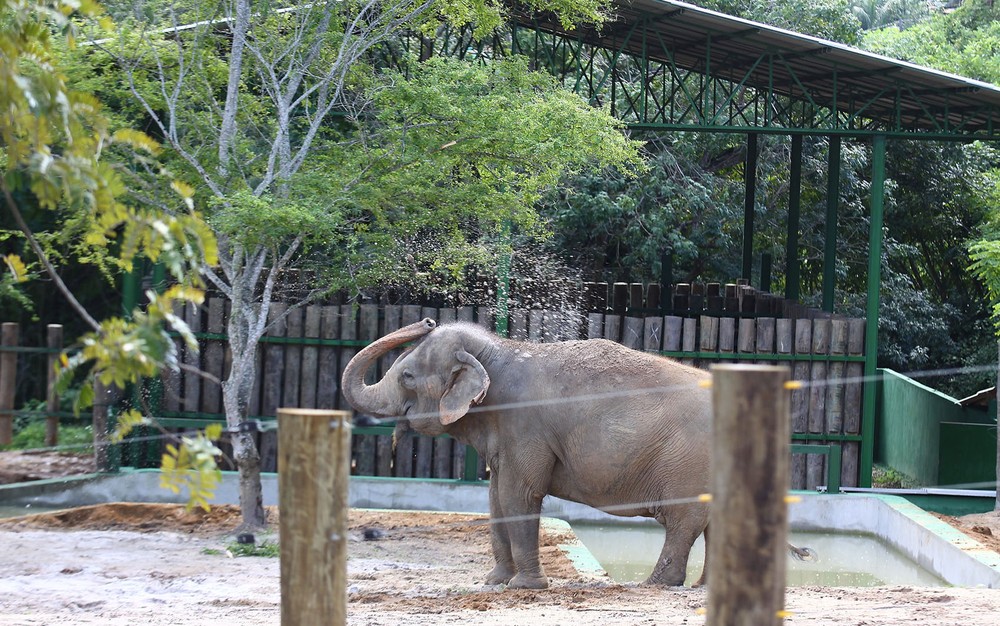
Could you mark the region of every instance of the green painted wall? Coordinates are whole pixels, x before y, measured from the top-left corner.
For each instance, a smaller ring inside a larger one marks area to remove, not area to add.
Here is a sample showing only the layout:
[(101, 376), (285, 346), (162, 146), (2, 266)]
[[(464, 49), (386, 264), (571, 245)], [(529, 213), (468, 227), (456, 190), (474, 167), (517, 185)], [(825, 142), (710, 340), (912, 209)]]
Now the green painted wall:
[(940, 449), (938, 479), (938, 486), (966, 489), (992, 489), (996, 479), (997, 428), (995, 424), (941, 422), (940, 427)]
[[(919, 486), (939, 486), (939, 472), (941, 453), (941, 422), (973, 422), (972, 410), (965, 409), (954, 399), (891, 370), (883, 369), (879, 387), (876, 435), (876, 460), (889, 466), (915, 479)], [(959, 445), (949, 438), (950, 446)], [(994, 447), (993, 464), (996, 459)]]

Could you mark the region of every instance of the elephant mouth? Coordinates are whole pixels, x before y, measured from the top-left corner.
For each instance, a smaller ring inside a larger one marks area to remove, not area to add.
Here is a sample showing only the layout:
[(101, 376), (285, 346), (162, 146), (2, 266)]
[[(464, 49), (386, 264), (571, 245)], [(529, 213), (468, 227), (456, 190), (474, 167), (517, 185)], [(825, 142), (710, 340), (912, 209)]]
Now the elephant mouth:
[(398, 443), (410, 430), (410, 425), (408, 420), (404, 418), (396, 419), (396, 423), (392, 435), (392, 446), (393, 454), (395, 454), (396, 447)]

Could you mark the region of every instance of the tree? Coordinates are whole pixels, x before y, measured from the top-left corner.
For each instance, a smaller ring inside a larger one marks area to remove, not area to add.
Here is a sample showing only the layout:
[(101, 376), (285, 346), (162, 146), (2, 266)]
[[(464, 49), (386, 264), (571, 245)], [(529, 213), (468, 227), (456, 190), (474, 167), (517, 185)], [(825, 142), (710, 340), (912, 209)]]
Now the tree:
[[(993, 316), (997, 336), (1000, 337), (1000, 216), (995, 211), (990, 220), (985, 227), (982, 238), (970, 244), (969, 250), (972, 261), (970, 268), (971, 272), (985, 285), (993, 305)], [(994, 174), (993, 184), (994, 206), (1000, 206), (1000, 170), (996, 170)], [(998, 445), (996, 470), (998, 480), (1000, 480), (1000, 445)], [(1000, 402), (1000, 367), (997, 371), (996, 387), (998, 396), (998, 402)], [(998, 495), (994, 509), (1000, 513), (1000, 486), (998, 486)], [(998, 363), (1000, 363), (1000, 339), (998, 339)]]
[[(326, 265), (340, 270), (340, 279), (385, 273), (414, 255), (399, 255), (397, 242), (436, 241), (428, 265), (446, 265), (450, 253), (501, 240), (498, 224), (533, 225), (531, 204), (542, 188), (555, 183), (562, 168), (576, 169), (593, 158), (608, 166), (634, 160), (634, 150), (606, 112), (588, 108), (516, 61), (477, 67), (438, 62), (380, 75), (373, 61), (406, 33), (470, 27), (481, 36), (503, 23), (504, 11), (493, 3), (405, 0), (258, 6), (246, 0), (181, 11), (180, 6), (129, 3), (127, 12), (170, 16), (171, 25), (157, 33), (157, 23), (132, 23), (116, 40), (100, 43), (118, 61), (143, 116), (168, 147), (163, 159), (194, 174), (220, 244), (219, 266), (202, 268), (209, 281), (232, 302), (227, 332), (232, 353), (232, 370), (223, 384), (224, 405), (240, 477), (240, 503), (246, 526), (264, 525), (259, 475), (260, 459), (251, 433), (243, 429), (253, 384), (258, 342), (274, 319), (270, 305), (288, 268)], [(601, 19), (599, 5), (591, 0), (536, 0), (531, 7), (558, 11), (564, 22)], [(315, 287), (293, 301), (291, 311), (324, 291)], [(182, 18), (195, 25), (179, 29)]]
[[(123, 386), (167, 367), (177, 367), (176, 351), (168, 330), (180, 332), (189, 343), (195, 341), (184, 324), (171, 313), (175, 302), (201, 302), (200, 265), (215, 260), (215, 240), (194, 209), (189, 186), (158, 173), (153, 183), (173, 190), (167, 211), (131, 203), (126, 193), (120, 166), (125, 163), (136, 165), (154, 156), (160, 147), (144, 134), (127, 128), (111, 129), (97, 98), (71, 89), (54, 53), (54, 33), (62, 33), (71, 46), (78, 35), (77, 20), (90, 19), (108, 25), (99, 6), (89, 1), (40, 0), (25, 2), (3, 0), (0, 6), (0, 103), (5, 114), (0, 120), (3, 174), (0, 178), (0, 205), (19, 231), (34, 258), (26, 261), (14, 252), (3, 257), (10, 274), (3, 279), (2, 289), (27, 280), (40, 268), (90, 330), (71, 354), (62, 356), (65, 382), (80, 371), (86, 380), (79, 395), (78, 407), (86, 406), (93, 397), (93, 383)], [(176, 285), (162, 294), (149, 294), (150, 303), (145, 311), (136, 311), (130, 320), (114, 317), (99, 321), (80, 303), (24, 217), (23, 209), (31, 204), (56, 216), (79, 249), (86, 249), (104, 262), (128, 270), (136, 258), (146, 257), (166, 265)]]
[(962, 3), (954, 12), (947, 13), (939, 12), (932, 14), (930, 18), (906, 28), (891, 27), (870, 31), (865, 34), (863, 45), (866, 49), (885, 55), (968, 77), (996, 84), (1000, 83), (1000, 7), (987, 0), (975, 0)]
[(883, 28), (890, 26), (905, 28), (926, 18), (930, 15), (928, 4), (925, 0), (864, 0), (851, 2), (851, 11), (858, 19), (863, 30), (869, 30)]
[(784, 0), (777, 2), (770, 0), (701, 0), (693, 4), (732, 15), (815, 36), (852, 45), (858, 42), (860, 31), (860, 23), (850, 10), (850, 3), (846, 0)]

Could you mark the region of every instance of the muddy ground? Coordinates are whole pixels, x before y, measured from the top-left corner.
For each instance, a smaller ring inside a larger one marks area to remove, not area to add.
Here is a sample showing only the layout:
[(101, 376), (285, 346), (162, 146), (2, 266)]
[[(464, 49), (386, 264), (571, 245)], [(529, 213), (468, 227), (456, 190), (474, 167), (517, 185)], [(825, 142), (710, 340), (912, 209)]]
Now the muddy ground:
[[(234, 556), (228, 552), (239, 517), (235, 507), (214, 507), (210, 513), (188, 512), (175, 505), (111, 504), (0, 521), (0, 625), (94, 624), (150, 626), (211, 623), (249, 626), (280, 622), (280, 571), (278, 558)], [(556, 546), (564, 537), (543, 536), (543, 562), (552, 585), (545, 591), (510, 591), (482, 585), (492, 564), (485, 516), (351, 510), (348, 573), (348, 623), (355, 625), (471, 624), (494, 625), (521, 624), (591, 626), (610, 624), (704, 624), (705, 589), (666, 589), (616, 584), (607, 578), (579, 575)], [(786, 591), (787, 624), (882, 626), (1000, 625), (1000, 590), (897, 587), (857, 588), (793, 587)], [(998, 550), (1000, 515), (946, 520)], [(269, 510), (272, 530), (257, 541), (277, 541), (277, 511)]]

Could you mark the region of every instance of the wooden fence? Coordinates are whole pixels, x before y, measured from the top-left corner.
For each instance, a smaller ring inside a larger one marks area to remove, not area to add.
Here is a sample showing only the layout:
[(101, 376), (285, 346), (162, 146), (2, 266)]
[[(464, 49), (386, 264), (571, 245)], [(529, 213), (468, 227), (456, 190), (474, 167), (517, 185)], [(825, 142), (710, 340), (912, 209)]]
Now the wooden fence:
[[(670, 314), (661, 316), (649, 293), (657, 297), (659, 290), (648, 285), (604, 285), (605, 303), (597, 302), (603, 286), (588, 287), (589, 311), (512, 309), (508, 317), (510, 337), (534, 342), (603, 337), (636, 349), (657, 352), (705, 369), (716, 362), (781, 363), (792, 368), (792, 378), (807, 385), (791, 392), (793, 443), (838, 444), (843, 450), (842, 485), (858, 485), (864, 333), (864, 320), (833, 318), (738, 285), (716, 287), (679, 285), (669, 293)], [(291, 309), (277, 302), (270, 313), (274, 324), (262, 342), (249, 417), (273, 421), (278, 407), (349, 409), (339, 389), (340, 372), (359, 349), (380, 336), (428, 316), (443, 324), (458, 319), (495, 327), (491, 307), (438, 308), (411, 304), (323, 304)], [(226, 301), (210, 297), (203, 306), (183, 310), (184, 319), (199, 338), (201, 349), (196, 353), (177, 343), (182, 361), (193, 368), (164, 375), (161, 389), (148, 388), (146, 397), (168, 429), (181, 430), (224, 419), (220, 384), (191, 370), (200, 369), (216, 379), (226, 378), (230, 357), (225, 343)], [(483, 463), (451, 438), (406, 437), (393, 449), (390, 428), (359, 428), (354, 432), (351, 472), (361, 475), (448, 478), (485, 477)], [(811, 489), (827, 483), (825, 454), (793, 454), (792, 487)], [(162, 440), (155, 445), (124, 444), (120, 451), (122, 464), (138, 466), (157, 465)], [(277, 440), (275, 431), (264, 429), (258, 440), (264, 471), (276, 470)], [(399, 351), (380, 359), (379, 377), (394, 360)], [(157, 432), (149, 429), (139, 434), (152, 437)]]

